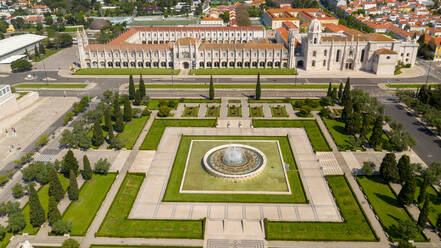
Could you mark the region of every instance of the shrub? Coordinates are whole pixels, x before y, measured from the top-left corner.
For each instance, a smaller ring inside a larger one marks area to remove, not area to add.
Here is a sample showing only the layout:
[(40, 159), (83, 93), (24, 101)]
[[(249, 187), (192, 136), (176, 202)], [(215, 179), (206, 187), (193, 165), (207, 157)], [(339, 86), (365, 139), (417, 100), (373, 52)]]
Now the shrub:
[(296, 100), (294, 104), (295, 109), (296, 108), (300, 108), (305, 104), (304, 100)]
[(11, 215), (20, 211), (20, 204), (17, 202), (7, 201), (9, 202), (4, 202), (0, 203), (0, 216)]
[(106, 160), (108, 159), (104, 159), (100, 158), (95, 164), (94, 172), (98, 174), (102, 174), (106, 175), (108, 172), (110, 168), (110, 163)]
[(323, 108), (319, 113), (321, 117), (329, 118), (331, 114), (331, 110), (330, 112), (329, 108)]
[(14, 185), (12, 189), (12, 194), (14, 198), (20, 198), (25, 195), (25, 191), (23, 186), (19, 183), (18, 183)]
[[(53, 233), (57, 235), (62, 235), (70, 232), (72, 225), (71, 223), (66, 221), (60, 220), (59, 220), (52, 224), (52, 233)], [(64, 242), (63, 243), (64, 245)]]
[(311, 112), (311, 107), (307, 105), (303, 105), (300, 109), (300, 111), (299, 115), (305, 117), (309, 116)]
[(64, 125), (67, 125), (68, 124), (71, 119), (72, 121), (72, 118), (76, 115), (72, 112), (68, 112), (64, 117)]
[(133, 108), (132, 111), (132, 117), (135, 118), (140, 118), (142, 114), (140, 113), (142, 113), (141, 109), (137, 108)]
[(26, 181), (36, 181), (41, 184), (47, 184), (49, 181), (49, 175), (50, 171), (53, 166), (51, 163), (46, 163), (38, 161), (39, 162), (34, 162), (31, 164), (26, 168), (22, 169), (23, 179)]
[(321, 106), (328, 106), (332, 105), (332, 98), (327, 96), (322, 96), (324, 97), (321, 97), (319, 101)]
[(364, 175), (372, 175), (373, 172), (375, 168), (375, 164), (373, 162), (369, 161), (365, 161), (364, 163), (363, 161), (363, 167), (362, 165), (361, 171), (363, 174)]
[(7, 229), (2, 225), (0, 225), (0, 241), (4, 239), (2, 238), (4, 238), (7, 231)]
[(151, 114), (151, 112), (147, 107), (143, 109), (145, 110), (142, 111), (142, 116), (150, 116)]
[(176, 102), (173, 100), (169, 100), (168, 105), (169, 108), (175, 108), (176, 106)]
[(159, 110), (158, 115), (160, 117), (165, 117), (169, 116), (170, 112), (170, 110), (168, 106), (162, 105)]
[(111, 139), (110, 144), (111, 148), (113, 148), (117, 150), (120, 150), (123, 146), (122, 142), (121, 141), (118, 137), (114, 137), (112, 138)]
[(15, 233), (17, 233), (24, 229), (24, 228), (26, 224), (25, 216), (20, 212), (17, 212), (9, 216), (8, 220), (8, 224), (7, 228), (8, 232)]
[(28, 70), (32, 68), (32, 64), (26, 59), (23, 58), (15, 61), (11, 63), (11, 67), (12, 71), (16, 72), (20, 72)]
[(61, 247), (64, 248), (79, 248), (80, 246), (80, 244), (75, 240), (71, 238), (68, 239), (63, 242)]

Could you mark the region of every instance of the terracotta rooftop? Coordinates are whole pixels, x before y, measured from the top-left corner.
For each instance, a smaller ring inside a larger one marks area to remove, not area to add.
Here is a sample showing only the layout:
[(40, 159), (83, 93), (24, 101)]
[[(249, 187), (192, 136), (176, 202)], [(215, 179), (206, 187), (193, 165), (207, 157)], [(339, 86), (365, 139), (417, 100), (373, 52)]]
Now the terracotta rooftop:
[(108, 43), (110, 44), (90, 44), (84, 48), (86, 49), (84, 50), (128, 50), (126, 49), (135, 50), (169, 50), (171, 47), (171, 43), (161, 44), (131, 44), (127, 43), (117, 44), (112, 44)]
[(254, 42), (242, 43), (233, 43), (235, 44), (227, 43), (215, 43), (203, 42), (199, 47), (200, 50), (208, 50), (215, 49), (213, 50), (220, 49), (224, 50), (245, 49), (286, 49), (284, 45), (280, 43), (258, 43)]
[(396, 54), (398, 53), (392, 50), (383, 48), (384, 49), (379, 49), (375, 51), (377, 54)]
[(197, 44), (197, 41), (200, 39), (189, 37), (184, 37), (186, 38), (181, 38), (176, 41), (177, 44), (182, 45), (190, 45)]

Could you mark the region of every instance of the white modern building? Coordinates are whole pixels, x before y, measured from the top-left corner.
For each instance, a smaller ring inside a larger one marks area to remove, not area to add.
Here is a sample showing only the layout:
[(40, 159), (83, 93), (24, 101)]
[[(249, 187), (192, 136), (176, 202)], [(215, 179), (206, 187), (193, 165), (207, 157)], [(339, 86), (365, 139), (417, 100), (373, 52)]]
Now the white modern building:
[(0, 40), (0, 60), (3, 60), (11, 56), (16, 55), (20, 55), (24, 54), (26, 50), (32, 54), (34, 50), (35, 45), (37, 45), (47, 37), (45, 36), (30, 34), (22, 34), (24, 35), (19, 35)]
[[(30, 92), (23, 97), (19, 98), (19, 94), (12, 93), (11, 85), (0, 84), (0, 123), (4, 123), (4, 120), (8, 118), (16, 113), (21, 110), (29, 106), (34, 103), (38, 100), (39, 96), (37, 92)], [(3, 127), (0, 126), (0, 128), (5, 128)]]

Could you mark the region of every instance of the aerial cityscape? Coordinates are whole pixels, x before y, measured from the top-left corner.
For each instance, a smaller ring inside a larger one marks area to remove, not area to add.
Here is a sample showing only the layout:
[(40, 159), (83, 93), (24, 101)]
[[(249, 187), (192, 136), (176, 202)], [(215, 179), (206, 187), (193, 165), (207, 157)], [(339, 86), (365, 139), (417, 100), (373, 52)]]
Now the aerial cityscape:
[(275, 247), (330, 248), (441, 248), (441, 8), (439, 0), (245, 0), (147, 0), (0, 0), (0, 248), (158, 248), (162, 247), (253, 248)]

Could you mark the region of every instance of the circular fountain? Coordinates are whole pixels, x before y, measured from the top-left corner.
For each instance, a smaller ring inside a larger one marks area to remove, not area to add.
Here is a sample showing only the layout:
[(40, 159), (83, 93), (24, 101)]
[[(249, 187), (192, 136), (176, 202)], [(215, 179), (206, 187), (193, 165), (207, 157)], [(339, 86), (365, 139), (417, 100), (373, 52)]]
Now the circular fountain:
[(266, 164), (266, 157), (261, 151), (251, 146), (239, 144), (228, 144), (215, 147), (210, 150), (204, 155), (203, 162), (205, 168), (211, 175), (219, 177), (235, 179), (250, 178), (262, 172)]

